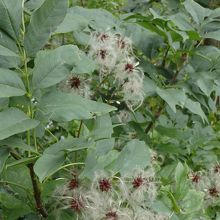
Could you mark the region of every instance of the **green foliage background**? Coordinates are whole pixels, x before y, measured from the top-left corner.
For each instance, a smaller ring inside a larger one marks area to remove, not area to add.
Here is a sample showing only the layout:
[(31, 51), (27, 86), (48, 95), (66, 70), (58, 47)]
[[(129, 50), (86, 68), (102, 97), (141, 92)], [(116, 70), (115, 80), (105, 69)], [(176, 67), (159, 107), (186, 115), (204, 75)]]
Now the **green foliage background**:
[[(218, 164), (220, 153), (220, 115), (219, 111), (220, 103), (220, 10), (218, 1), (193, 0), (179, 1), (170, 0), (152, 1), (117, 0), (113, 1), (101, 0), (88, 1), (60, 0), (0, 0), (0, 178), (0, 219), (6, 220), (23, 219), (73, 219), (74, 214), (69, 210), (55, 209), (53, 191), (70, 178), (73, 171), (82, 178), (89, 180), (93, 179), (96, 170), (109, 170), (118, 175), (127, 172), (137, 165), (147, 167), (150, 161), (149, 152), (153, 150), (159, 155), (157, 163), (157, 175), (162, 185), (157, 201), (164, 206), (165, 211), (172, 214), (171, 220), (208, 219), (220, 219), (220, 200), (207, 207), (203, 205), (205, 195), (192, 189), (189, 182), (190, 171), (210, 170), (213, 164)], [(122, 100), (111, 100), (111, 93), (103, 88), (97, 93), (98, 81), (91, 87), (96, 93), (93, 101), (74, 94), (65, 94), (57, 90), (57, 85), (72, 72), (83, 75), (97, 76), (96, 65), (92, 59), (87, 56), (88, 49), (87, 45), (91, 31), (105, 32), (107, 28), (120, 33), (132, 39), (135, 53), (145, 74), (144, 83), (144, 101), (141, 107), (132, 113)], [(120, 123), (116, 116), (119, 110), (130, 111), (131, 118), (124, 124)], [(46, 127), (52, 120), (53, 126)]]

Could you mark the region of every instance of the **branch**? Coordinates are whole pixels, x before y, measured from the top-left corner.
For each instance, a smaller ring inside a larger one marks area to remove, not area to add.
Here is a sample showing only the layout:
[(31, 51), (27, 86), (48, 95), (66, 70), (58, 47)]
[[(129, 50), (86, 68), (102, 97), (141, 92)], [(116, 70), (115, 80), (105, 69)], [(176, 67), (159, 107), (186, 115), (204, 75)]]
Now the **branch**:
[(34, 196), (36, 204), (37, 211), (42, 215), (42, 217), (46, 218), (48, 215), (42, 203), (41, 198), (41, 192), (38, 186), (38, 181), (36, 175), (35, 175), (33, 167), (34, 166), (32, 163), (27, 165), (29, 169), (31, 179), (34, 193)]

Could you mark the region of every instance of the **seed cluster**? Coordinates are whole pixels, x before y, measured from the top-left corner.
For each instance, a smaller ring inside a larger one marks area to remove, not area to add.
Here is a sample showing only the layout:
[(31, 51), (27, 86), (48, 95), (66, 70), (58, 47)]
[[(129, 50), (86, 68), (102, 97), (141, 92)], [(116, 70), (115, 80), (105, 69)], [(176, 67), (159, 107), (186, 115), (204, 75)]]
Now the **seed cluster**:
[(123, 94), (123, 99), (131, 110), (138, 107), (142, 104), (144, 98), (143, 89), (143, 80), (144, 74), (138, 63), (135, 58), (132, 48), (132, 42), (129, 38), (120, 36), (122, 35), (108, 32), (99, 33), (95, 32), (91, 34), (91, 39), (89, 43), (90, 48), (89, 55), (97, 61), (100, 81), (102, 83), (104, 79), (108, 78), (108, 85), (112, 77), (113, 79), (111, 87), (115, 87), (117, 92)]
[(220, 196), (220, 165), (215, 165), (209, 170), (197, 171), (199, 172), (193, 173), (190, 176), (190, 177), (193, 187), (198, 191), (200, 191), (204, 193), (204, 198), (205, 204), (203, 205), (207, 206), (211, 205), (218, 201), (218, 200)]
[(78, 214), (78, 219), (89, 220), (142, 220), (159, 219), (164, 220), (168, 219), (168, 216), (155, 212), (151, 208), (151, 204), (155, 201), (157, 194), (157, 184), (155, 180), (154, 168), (150, 167), (147, 170), (135, 169), (129, 174), (122, 176), (113, 176), (106, 173), (96, 173), (93, 180), (91, 182), (80, 180), (80, 181), (76, 178), (71, 179), (61, 191), (60, 189), (60, 197), (66, 205), (65, 207), (70, 208), (76, 216)]

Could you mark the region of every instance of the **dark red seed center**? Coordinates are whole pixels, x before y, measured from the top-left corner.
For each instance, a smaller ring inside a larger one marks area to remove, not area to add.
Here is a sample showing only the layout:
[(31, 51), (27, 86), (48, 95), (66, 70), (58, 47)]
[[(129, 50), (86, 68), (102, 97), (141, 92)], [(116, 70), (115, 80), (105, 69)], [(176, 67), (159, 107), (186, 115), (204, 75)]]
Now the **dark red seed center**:
[(216, 165), (218, 166), (215, 166), (214, 171), (216, 173), (220, 173), (220, 165)]
[(99, 50), (99, 54), (103, 60), (105, 59), (107, 55), (107, 51), (105, 50)]
[(108, 39), (109, 36), (106, 34), (101, 34), (100, 38), (101, 40), (102, 41), (106, 41), (104, 40)]
[(71, 88), (77, 88), (78, 89), (81, 83), (80, 79), (77, 77), (71, 77), (69, 81), (70, 83)]
[(129, 63), (128, 62), (125, 66), (125, 71), (132, 72), (134, 69), (134, 65)]
[(73, 190), (72, 189), (78, 188), (79, 184), (79, 181), (76, 179), (72, 179), (69, 183), (69, 187), (68, 185), (69, 189)]
[(209, 194), (213, 197), (219, 197), (219, 191), (215, 188), (217, 187), (213, 187), (209, 189)]
[(106, 214), (106, 219), (116, 220), (118, 216), (116, 212), (115, 210), (115, 212), (111, 211), (107, 213)]
[(192, 182), (198, 183), (200, 179), (200, 176), (196, 174), (193, 174), (192, 179), (191, 178)]
[(111, 184), (109, 180), (107, 179), (103, 179), (99, 181), (99, 187), (102, 192), (105, 192), (103, 191), (108, 192), (111, 188)]
[(142, 185), (144, 181), (142, 177), (137, 177), (133, 180), (132, 184), (134, 188), (138, 188)]
[(78, 199), (80, 198), (74, 198), (71, 200), (71, 204), (70, 204), (72, 209), (77, 212), (80, 212), (82, 210), (83, 206), (82, 202)]

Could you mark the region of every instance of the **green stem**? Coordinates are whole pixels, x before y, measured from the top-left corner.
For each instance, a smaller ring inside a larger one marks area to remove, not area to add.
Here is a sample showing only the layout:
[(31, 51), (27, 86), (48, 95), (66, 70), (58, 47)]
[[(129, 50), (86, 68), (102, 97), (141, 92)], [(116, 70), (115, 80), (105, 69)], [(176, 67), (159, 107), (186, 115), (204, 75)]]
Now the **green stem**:
[(60, 170), (71, 166), (78, 165), (84, 165), (85, 163), (80, 162), (78, 163), (72, 163), (64, 165), (58, 169), (57, 168), (56, 172)]
[(80, 123), (79, 128), (77, 132), (77, 138), (81, 137), (80, 136), (81, 131), (83, 122), (81, 119)]
[[(36, 208), (39, 213), (42, 217), (46, 218), (47, 217), (47, 213), (43, 205), (41, 197), (41, 191), (39, 185), (40, 184), (36, 175), (34, 171), (34, 165), (35, 164), (31, 163), (26, 166), (28, 166), (31, 179), (35, 201)], [(23, 49), (19, 43), (19, 49), (22, 57), (23, 67), (23, 71), (22, 69), (24, 80), (25, 80), (26, 88), (27, 93), (26, 94), (29, 100), (28, 110), (26, 114), (31, 118), (35, 118), (34, 117), (32, 106), (32, 100), (31, 102), (32, 97), (32, 94), (30, 86), (30, 76), (28, 68), (28, 58), (24, 46)], [(25, 23), (24, 10), (24, 6), (25, 0), (23, 0), (22, 3), (22, 9), (23, 7), (22, 16), (22, 31), (21, 29), (22, 39), (24, 43), (25, 34), (26, 30)], [(30, 147), (31, 143), (31, 130), (27, 130), (27, 143)], [(37, 150), (36, 145), (36, 135), (33, 135), (33, 137), (35, 145), (36, 150)], [(29, 150), (28, 154), (29, 158), (31, 156), (31, 152)]]
[(19, 184), (13, 182), (7, 181), (0, 181), (0, 184), (7, 184), (16, 186), (26, 191), (28, 190), (23, 186)]
[[(77, 136), (75, 137), (79, 138), (80, 136), (81, 131), (83, 123), (82, 119), (80, 122), (79, 128), (77, 132)], [(76, 150), (75, 155), (75, 162), (77, 162), (78, 154)]]
[(59, 141), (57, 137), (54, 135), (53, 134), (50, 130), (46, 128), (45, 130), (53, 137), (56, 142), (58, 142)]
[[(55, 173), (61, 170), (71, 166), (80, 165), (85, 165), (85, 163), (80, 162), (78, 163), (72, 163), (64, 165), (59, 168), (55, 171), (52, 173)], [(45, 181), (50, 177), (48, 177), (43, 181)], [(52, 174), (51, 173), (51, 175), (52, 175)]]

